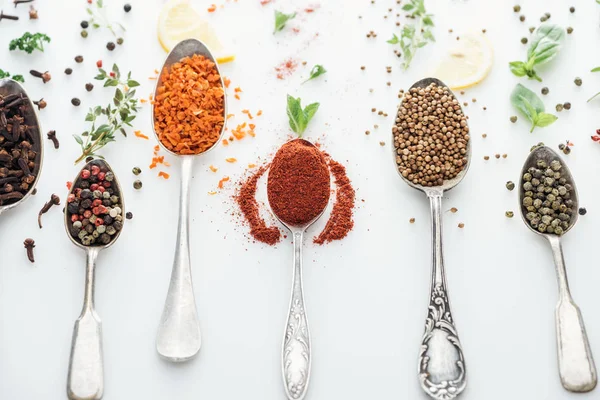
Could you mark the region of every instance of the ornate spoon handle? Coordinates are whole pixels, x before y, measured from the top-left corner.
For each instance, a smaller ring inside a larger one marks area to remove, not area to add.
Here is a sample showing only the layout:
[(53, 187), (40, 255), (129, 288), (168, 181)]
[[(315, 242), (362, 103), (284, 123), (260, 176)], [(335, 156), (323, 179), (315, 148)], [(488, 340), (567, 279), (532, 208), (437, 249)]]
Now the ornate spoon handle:
[(94, 283), (96, 259), (99, 252), (99, 248), (89, 247), (87, 251), (87, 260), (84, 305), (80, 316), (76, 322), (74, 327), (67, 383), (67, 390), (68, 398), (72, 400), (98, 400), (102, 398), (104, 388), (102, 342), (102, 328), (100, 319), (94, 310)]
[(290, 305), (283, 342), (282, 357), (282, 368), (285, 390), (289, 400), (300, 400), (305, 397), (310, 375), (311, 361), (311, 351), (309, 327), (305, 309), (302, 282), (302, 252), (303, 232), (293, 232), (294, 255), (293, 264), (293, 281)]
[(423, 390), (432, 398), (442, 400), (453, 399), (463, 391), (466, 385), (466, 374), (465, 363), (461, 344), (452, 318), (447, 290), (443, 260), (442, 242), (441, 199), (443, 191), (439, 190), (427, 193), (430, 200), (432, 231), (432, 276), (430, 300), (423, 338), (419, 358), (419, 377)]
[(548, 239), (552, 248), (557, 273), (559, 288), (559, 299), (556, 309), (556, 322), (558, 357), (561, 382), (564, 388), (573, 392), (587, 392), (593, 390), (597, 383), (597, 374), (582, 315), (579, 308), (572, 299), (569, 288), (561, 243), (558, 236), (548, 235)]

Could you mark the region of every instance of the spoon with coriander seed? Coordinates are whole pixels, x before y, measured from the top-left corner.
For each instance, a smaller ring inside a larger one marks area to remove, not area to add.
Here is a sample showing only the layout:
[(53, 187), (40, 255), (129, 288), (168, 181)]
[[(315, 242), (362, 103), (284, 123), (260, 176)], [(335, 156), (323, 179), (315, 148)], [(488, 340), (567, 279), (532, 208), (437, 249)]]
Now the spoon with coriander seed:
[(396, 125), (392, 128), (394, 161), (401, 177), (408, 185), (425, 193), (429, 199), (431, 212), (432, 250), (431, 288), (424, 334), (422, 340), (418, 368), (421, 387), (431, 398), (443, 400), (453, 399), (466, 388), (466, 367), (462, 348), (451, 312), (443, 257), (442, 240), (442, 195), (456, 186), (464, 177), (469, 167), (471, 150), (468, 124), (459, 102), (449, 88), (437, 78), (426, 78), (417, 82), (405, 93), (397, 114)]
[(292, 289), (282, 348), (282, 371), (286, 395), (289, 400), (300, 400), (305, 397), (309, 382), (312, 356), (310, 334), (304, 300), (302, 277), (302, 257), (303, 235), (307, 228), (315, 222), (323, 213), (329, 201), (330, 193), (330, 173), (325, 159), (321, 151), (309, 141), (302, 139), (293, 139), (282, 146), (277, 152), (270, 166), (267, 182), (267, 194), (269, 204), (274, 214), (283, 225), (292, 233), (294, 253), (293, 260)]
[(11, 79), (5, 78), (0, 80), (0, 214), (21, 204), (31, 195), (39, 179), (43, 158), (43, 141), (41, 135), (41, 126), (33, 104), (22, 85)]
[(112, 246), (121, 234), (125, 213), (121, 189), (117, 179), (107, 162), (100, 160), (92, 160), (85, 165), (75, 179), (67, 199), (67, 205), (65, 209), (65, 228), (71, 241), (86, 252), (86, 276), (83, 308), (74, 326), (67, 382), (67, 395), (70, 400), (98, 400), (102, 398), (104, 389), (102, 326), (94, 305), (96, 260), (100, 251)]
[(522, 217), (527, 226), (534, 232), (548, 240), (552, 250), (558, 279), (559, 299), (555, 312), (559, 369), (561, 383), (566, 390), (573, 392), (588, 392), (594, 389), (597, 383), (597, 374), (582, 315), (571, 295), (568, 283), (564, 258), (560, 238), (574, 227), (578, 217), (578, 196), (574, 180), (568, 168), (554, 151), (544, 145), (534, 148), (526, 160), (522, 169), (519, 190)]
[(177, 236), (174, 260), (169, 288), (157, 335), (156, 344), (157, 351), (161, 357), (172, 362), (184, 362), (196, 356), (201, 346), (200, 326), (192, 282), (189, 242), (189, 225), (190, 185), (195, 157), (205, 153), (214, 148), (219, 142), (224, 132), (227, 111), (223, 80), (216, 62), (212, 54), (205, 44), (195, 39), (185, 39), (175, 46), (166, 58), (156, 85), (152, 112), (153, 130), (160, 144), (168, 152), (181, 158), (181, 179)]

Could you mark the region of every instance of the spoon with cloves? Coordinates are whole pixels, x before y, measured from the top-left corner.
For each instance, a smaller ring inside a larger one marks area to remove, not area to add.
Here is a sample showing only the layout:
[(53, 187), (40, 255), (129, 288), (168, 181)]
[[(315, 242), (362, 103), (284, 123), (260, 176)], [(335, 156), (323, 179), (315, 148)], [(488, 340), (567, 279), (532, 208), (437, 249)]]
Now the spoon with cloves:
[(162, 121), (157, 118), (155, 107), (160, 105), (160, 90), (163, 83), (163, 78), (169, 74), (172, 66), (185, 58), (197, 55), (202, 56), (213, 63), (220, 82), (221, 90), (225, 87), (217, 62), (211, 52), (205, 44), (195, 39), (186, 39), (177, 44), (167, 56), (156, 83), (154, 99), (155, 103), (152, 109), (152, 123), (153, 129), (159, 143), (163, 149), (181, 159), (181, 178), (179, 202), (179, 215), (175, 253), (170, 283), (156, 339), (156, 349), (161, 357), (172, 362), (183, 362), (193, 358), (198, 354), (201, 344), (200, 324), (196, 306), (192, 280), (189, 239), (190, 189), (194, 161), (203, 154), (215, 148), (220, 141), (225, 130), (227, 110), (226, 96), (223, 96), (223, 122), (217, 139), (204, 151), (197, 154), (178, 153), (173, 147), (169, 148), (161, 139), (161, 135), (158, 131), (162, 125), (166, 127), (173, 124), (168, 121)]
[(43, 158), (43, 141), (41, 135), (41, 126), (35, 109), (31, 100), (22, 85), (11, 79), (5, 78), (0, 80), (0, 214), (21, 204), (31, 195), (39, 180)]
[(67, 382), (67, 395), (70, 400), (98, 400), (102, 398), (104, 389), (103, 351), (102, 338), (102, 325), (94, 305), (96, 260), (100, 251), (112, 246), (120, 236), (125, 218), (124, 204), (121, 189), (113, 170), (105, 160), (92, 160), (84, 166), (74, 181), (68, 197), (65, 212), (65, 227), (69, 238), (78, 247), (86, 251), (86, 273), (84, 299), (82, 311), (74, 326)]
[(557, 274), (559, 290), (559, 299), (555, 312), (559, 369), (561, 382), (564, 388), (573, 392), (587, 392), (593, 390), (597, 383), (597, 374), (582, 315), (579, 308), (575, 303), (570, 292), (561, 242), (560, 238), (574, 227), (578, 217), (578, 196), (574, 180), (568, 168), (554, 151), (545, 146), (537, 146), (529, 155), (524, 164), (521, 174), (519, 189), (520, 208), (522, 217), (527, 226), (534, 232), (548, 240), (552, 250)]
[[(398, 122), (393, 128), (393, 155), (397, 170), (403, 180), (410, 186), (426, 194), (430, 202), (432, 241), (432, 256), (431, 285), (427, 316), (419, 356), (418, 368), (421, 387), (432, 398), (442, 400), (454, 399), (466, 388), (466, 367), (462, 347), (450, 308), (442, 246), (442, 196), (461, 182), (469, 169), (471, 150), (467, 120), (460, 105), (452, 91), (440, 80), (433, 78), (426, 78), (415, 83), (404, 96), (398, 111)], [(422, 155), (418, 146), (425, 148), (429, 143), (419, 139), (417, 130), (423, 131), (436, 131), (434, 144), (438, 148), (455, 144), (459, 150), (453, 164), (446, 160), (438, 165), (426, 163), (436, 161), (435, 157), (442, 158), (436, 155), (432, 157), (423, 150)], [(430, 170), (439, 173), (450, 172), (448, 179), (437, 176), (435, 181), (427, 180), (428, 176), (424, 173)], [(419, 97), (431, 96), (435, 100), (436, 104), (419, 104)], [(401, 163), (412, 160), (411, 156), (418, 162), (408, 167)], [(417, 117), (424, 114), (425, 109), (427, 122), (417, 121)], [(447, 141), (442, 140), (447, 137), (451, 138)]]
[[(302, 256), (303, 234), (323, 213), (328, 203), (330, 195), (330, 173), (326, 162), (320, 150), (309, 141), (302, 139), (294, 139), (283, 145), (276, 154), (270, 166), (267, 183), (267, 192), (269, 204), (274, 214), (283, 225), (292, 233), (294, 253), (293, 260), (293, 273), (291, 297), (282, 347), (282, 369), (285, 391), (289, 400), (302, 400), (305, 396), (309, 382), (312, 356), (310, 335), (304, 299), (302, 276)], [(302, 170), (313, 169), (307, 174), (297, 167), (299, 163), (304, 164)]]

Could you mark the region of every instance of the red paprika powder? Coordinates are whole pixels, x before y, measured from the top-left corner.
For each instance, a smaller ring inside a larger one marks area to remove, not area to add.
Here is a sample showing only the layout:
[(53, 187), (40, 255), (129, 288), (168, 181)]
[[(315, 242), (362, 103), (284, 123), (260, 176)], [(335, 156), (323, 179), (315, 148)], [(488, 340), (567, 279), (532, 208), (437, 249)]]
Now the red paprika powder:
[(284, 144), (277, 152), (271, 164), (267, 184), (267, 192), (269, 203), (275, 215), (284, 223), (293, 226), (302, 226), (311, 222), (324, 210), (328, 203), (330, 195), (330, 175), (327, 163), (322, 152), (308, 141), (301, 139), (294, 139)]

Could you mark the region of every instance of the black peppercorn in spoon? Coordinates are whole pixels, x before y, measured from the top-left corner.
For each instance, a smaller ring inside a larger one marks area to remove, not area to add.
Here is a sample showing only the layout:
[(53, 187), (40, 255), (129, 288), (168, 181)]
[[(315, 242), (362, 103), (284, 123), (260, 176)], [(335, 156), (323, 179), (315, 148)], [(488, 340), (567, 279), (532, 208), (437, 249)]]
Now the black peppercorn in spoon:
[[(425, 330), (422, 340), (418, 368), (421, 387), (430, 397), (441, 400), (453, 399), (461, 393), (466, 387), (466, 367), (462, 348), (451, 312), (448, 294), (442, 248), (442, 197), (445, 192), (450, 190), (460, 183), (466, 174), (470, 164), (471, 145), (468, 139), (465, 150), (466, 164), (462, 166), (462, 170), (452, 179), (444, 180), (440, 186), (424, 186), (413, 182), (396, 168), (399, 174), (408, 185), (425, 193), (430, 200), (432, 236), (432, 257), (431, 288)], [(455, 98), (452, 92), (443, 82), (434, 78), (425, 78), (412, 85), (410, 89), (425, 89), (433, 84), (445, 89)], [(393, 145), (393, 156), (396, 164), (396, 157), (402, 154), (402, 150)], [(458, 105), (457, 113), (462, 114), (462, 108)]]
[(82, 311), (74, 326), (67, 384), (67, 395), (70, 400), (98, 400), (102, 398), (104, 389), (102, 330), (101, 321), (95, 310), (94, 304), (96, 259), (100, 251), (114, 244), (122, 231), (125, 213), (121, 189), (117, 179), (109, 165), (104, 160), (92, 160), (85, 165), (76, 178), (70, 191), (65, 209), (65, 226), (67, 234), (73, 243), (86, 252), (86, 274), (84, 300)]
[(31, 195), (39, 180), (43, 159), (43, 141), (41, 135), (41, 126), (34, 105), (22, 85), (11, 79), (5, 78), (0, 80), (0, 214), (21, 204)]
[[(563, 205), (561, 212), (565, 211), (561, 217), (569, 222), (566, 229), (560, 228), (563, 236), (577, 223), (578, 196), (574, 180), (567, 166), (561, 160), (557, 153), (545, 146), (539, 146), (532, 151), (526, 160), (521, 173), (519, 189), (519, 197), (522, 218), (526, 224), (532, 231), (548, 240), (552, 249), (557, 274), (559, 290), (559, 300), (555, 310), (558, 356), (560, 377), (564, 388), (573, 392), (587, 392), (593, 390), (597, 383), (597, 374), (582, 315), (578, 307), (571, 296), (567, 278), (565, 263), (560, 240), (561, 234), (547, 232), (544, 220), (536, 221), (536, 215), (544, 206), (540, 198), (538, 204), (526, 206), (524, 182), (525, 176), (530, 169), (535, 173), (539, 162), (553, 173), (550, 165), (556, 161), (555, 170), (565, 182), (561, 194), (555, 186), (561, 183), (553, 177), (547, 176), (550, 189), (556, 190), (555, 194), (561, 197), (561, 201), (568, 196), (570, 206)], [(547, 217), (550, 208), (541, 212), (542, 218)], [(532, 189), (537, 189), (540, 184), (540, 179), (532, 185)], [(552, 203), (552, 207), (560, 208), (560, 201), (555, 199), (556, 205)], [(529, 211), (526, 207), (533, 207), (536, 212)], [(570, 185), (569, 192), (564, 189), (565, 185)], [(540, 228), (540, 224), (544, 224), (544, 229)]]

